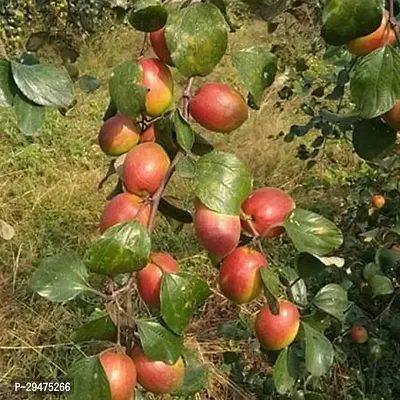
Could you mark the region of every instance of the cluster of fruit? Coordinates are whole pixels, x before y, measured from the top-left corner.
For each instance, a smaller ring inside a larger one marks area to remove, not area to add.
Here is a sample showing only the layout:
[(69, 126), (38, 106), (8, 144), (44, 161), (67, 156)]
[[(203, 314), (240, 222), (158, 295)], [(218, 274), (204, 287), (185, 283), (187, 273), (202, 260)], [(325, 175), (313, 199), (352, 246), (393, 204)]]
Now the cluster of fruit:
[[(386, 10), (382, 10), (382, 20), (380, 26), (374, 31), (367, 35), (352, 40), (346, 45), (349, 52), (357, 56), (365, 56), (382, 47), (388, 45), (395, 45), (397, 42), (397, 36), (395, 28), (390, 20), (390, 13)], [(400, 101), (397, 101), (394, 107), (390, 110), (382, 115), (383, 120), (396, 131), (400, 131)]]
[(32, 16), (34, 3), (33, 0), (9, 0), (0, 3), (0, 39), (2, 36), (2, 32), (4, 32), (4, 36), (6, 40), (6, 45), (11, 49), (20, 47), (23, 43), (23, 34), (25, 23), (32, 21)]
[[(253, 192), (242, 204), (243, 217), (220, 214), (208, 208), (198, 199), (194, 199), (194, 230), (199, 243), (214, 257), (222, 262), (219, 274), (220, 290), (228, 299), (238, 304), (247, 303), (262, 294), (261, 268), (268, 268), (266, 256), (249, 245), (239, 246), (241, 229), (255, 237), (278, 237), (283, 231), (282, 224), (296, 206), (293, 200), (287, 193), (275, 188), (263, 188)], [(103, 152), (112, 157), (124, 157), (120, 172), (124, 192), (116, 195), (106, 205), (99, 220), (101, 233), (121, 222), (136, 220), (151, 231), (154, 215), (152, 208), (155, 196), (172, 168), (170, 158), (162, 146), (156, 142), (158, 132), (155, 124), (151, 122), (141, 129), (139, 123), (124, 115), (118, 114), (105, 121), (99, 132), (98, 142)], [(184, 365), (181, 358), (173, 365), (147, 359), (141, 347), (137, 345), (125, 354), (109, 350), (102, 354), (100, 359), (110, 383), (112, 398), (122, 398), (133, 390), (136, 380), (147, 390), (157, 393), (169, 393), (181, 386), (184, 375)], [(209, 130), (216, 132), (229, 132), (239, 127), (248, 117), (248, 108), (245, 100), (240, 93), (228, 85), (217, 83), (205, 83), (189, 100), (187, 109), (192, 118)], [(150, 33), (149, 38), (155, 52), (159, 58), (140, 58), (138, 62), (141, 73), (141, 85), (147, 89), (144, 114), (153, 119), (163, 114), (171, 107), (173, 100), (173, 80), (167, 64), (172, 65), (163, 29)], [(279, 350), (290, 344), (296, 336), (300, 325), (300, 317), (297, 307), (285, 299), (279, 303), (280, 314), (273, 313), (267, 305), (259, 312), (255, 328), (257, 336), (264, 347), (271, 350)], [(177, 262), (169, 253), (152, 253), (147, 266), (136, 274), (139, 294), (149, 308), (156, 311), (160, 309), (160, 290), (163, 273), (178, 273), (180, 268)], [(114, 378), (129, 373), (131, 379)], [(121, 367), (125, 372), (117, 371)]]

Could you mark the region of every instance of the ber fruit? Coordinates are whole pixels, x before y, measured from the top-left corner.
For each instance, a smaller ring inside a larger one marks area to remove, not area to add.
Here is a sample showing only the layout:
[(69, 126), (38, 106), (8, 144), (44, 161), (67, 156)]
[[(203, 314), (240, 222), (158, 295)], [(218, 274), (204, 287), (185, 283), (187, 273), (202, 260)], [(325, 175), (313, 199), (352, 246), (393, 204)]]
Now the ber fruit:
[(281, 226), (285, 220), (291, 213), (296, 206), (292, 197), (283, 191), (277, 188), (266, 187), (254, 191), (242, 204), (242, 209), (244, 216), (242, 219), (242, 228), (252, 235), (253, 232), (248, 221), (251, 221), (254, 228), (258, 235), (266, 237), (276, 237), (282, 234), (285, 229)]
[(248, 109), (246, 101), (240, 93), (229, 85), (218, 83), (206, 83), (198, 89), (189, 104), (189, 110), (192, 117), (201, 125), (205, 128), (211, 131), (224, 133), (228, 133), (240, 127), (248, 119)]
[(156, 143), (150, 143), (142, 143), (135, 147), (127, 153), (122, 170), (122, 180), (127, 190), (131, 193), (141, 196), (151, 195), (155, 193), (164, 179), (170, 165), (170, 160), (163, 147)]
[(99, 132), (98, 140), (100, 147), (104, 153), (110, 156), (119, 156), (127, 152), (131, 149), (138, 143), (140, 136), (140, 130), (139, 126), (126, 116), (117, 115), (105, 121)]
[(137, 380), (139, 384), (152, 393), (160, 394), (164, 394), (172, 392), (179, 388), (183, 384), (185, 369), (182, 358), (179, 358), (175, 364), (169, 365), (161, 361), (152, 361), (146, 357), (143, 351), (139, 346), (135, 346), (131, 351), (130, 355), (135, 363), (137, 371)]
[(148, 89), (145, 102), (146, 113), (152, 117), (156, 117), (162, 114), (170, 107), (173, 100), (173, 79), (169, 68), (160, 60), (153, 58), (143, 58), (139, 60), (142, 71), (142, 76), (141, 85)]
[(377, 194), (373, 196), (371, 202), (373, 206), (374, 207), (378, 209), (379, 209), (383, 208), (386, 202), (386, 201), (383, 195), (382, 195)]
[(382, 117), (386, 124), (395, 130), (398, 131), (400, 130), (400, 101), (397, 101), (394, 107), (390, 110), (384, 114), (383, 113)]
[(300, 316), (296, 305), (286, 300), (284, 300), (279, 303), (280, 310), (278, 315), (273, 314), (268, 305), (259, 311), (255, 324), (255, 330), (258, 340), (265, 349), (275, 351), (283, 349), (292, 343), (296, 337), (300, 326)]
[(119, 223), (130, 221), (137, 219), (142, 225), (147, 226), (149, 220), (151, 208), (149, 203), (145, 203), (143, 199), (133, 194), (127, 193), (121, 193), (116, 196), (109, 202), (108, 202), (103, 211), (100, 220), (100, 231), (102, 233), (109, 228)]
[(201, 246), (202, 246), (214, 256), (221, 258), (225, 257), (235, 249), (239, 243), (241, 227), (239, 217), (235, 216), (218, 213), (210, 209), (200, 202), (197, 198), (195, 202), (194, 227), (196, 236)]
[(106, 350), (99, 355), (99, 359), (109, 383), (111, 398), (111, 400), (131, 400), (134, 396), (134, 391), (135, 389), (137, 376), (135, 364), (128, 355), (117, 353), (111, 350)]
[(221, 291), (228, 299), (237, 304), (247, 303), (256, 298), (261, 294), (263, 284), (260, 272), (260, 268), (267, 266), (268, 262), (264, 255), (249, 246), (243, 246), (236, 249), (225, 258), (221, 266), (219, 273), (219, 286)]
[(148, 307), (155, 309), (160, 309), (160, 290), (163, 272), (172, 273), (176, 273), (180, 270), (177, 261), (168, 253), (152, 253), (149, 262), (146, 267), (137, 273), (137, 283), (139, 294)]
[(354, 343), (361, 344), (365, 343), (368, 339), (368, 333), (366, 329), (362, 326), (354, 326), (351, 331), (351, 337)]
[(351, 53), (358, 56), (363, 56), (368, 54), (386, 45), (394, 45), (397, 41), (396, 34), (394, 30), (391, 26), (389, 22), (390, 15), (388, 11), (384, 10), (382, 18), (382, 22), (380, 26), (377, 30), (366, 36), (360, 37), (355, 39), (351, 41), (347, 44), (347, 48), (349, 51)]
[(171, 66), (174, 65), (172, 60), (170, 51), (168, 48), (165, 35), (165, 31), (166, 25), (158, 30), (154, 31), (149, 34), (151, 45), (158, 58), (162, 61)]

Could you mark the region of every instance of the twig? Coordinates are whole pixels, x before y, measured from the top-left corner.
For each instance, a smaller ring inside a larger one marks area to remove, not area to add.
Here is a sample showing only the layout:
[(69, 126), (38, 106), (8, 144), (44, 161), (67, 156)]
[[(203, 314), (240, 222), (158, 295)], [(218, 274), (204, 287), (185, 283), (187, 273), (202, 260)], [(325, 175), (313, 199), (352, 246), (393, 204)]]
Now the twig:
[(397, 289), (393, 295), (387, 306), (379, 313), (377, 317), (375, 317), (373, 321), (377, 321), (384, 313), (389, 312), (393, 304), (396, 299), (400, 294), (400, 289)]
[(139, 58), (142, 57), (147, 50), (148, 48), (148, 35), (147, 31), (144, 35), (144, 38), (140, 53), (139, 54)]

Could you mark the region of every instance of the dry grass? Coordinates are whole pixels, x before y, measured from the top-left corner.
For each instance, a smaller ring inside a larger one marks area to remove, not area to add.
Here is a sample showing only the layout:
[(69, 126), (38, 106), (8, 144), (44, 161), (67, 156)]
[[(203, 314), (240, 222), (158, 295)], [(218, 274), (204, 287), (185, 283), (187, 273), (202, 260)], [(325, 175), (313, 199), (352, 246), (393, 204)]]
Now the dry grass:
[[(110, 186), (99, 192), (96, 187), (106, 169), (107, 161), (96, 146), (96, 137), (107, 102), (107, 81), (113, 67), (137, 54), (142, 38), (127, 28), (107, 32), (86, 44), (79, 62), (81, 73), (92, 73), (102, 81), (102, 88), (92, 95), (78, 94), (78, 104), (66, 119), (51, 111), (40, 137), (29, 140), (20, 137), (8, 112), (0, 112), (0, 217), (15, 227), (17, 233), (11, 242), (0, 242), (0, 398), (13, 398), (7, 393), (10, 380), (16, 377), (51, 378), (64, 373), (74, 359), (83, 351), (94, 351), (91, 347), (78, 348), (69, 341), (69, 334), (86, 318), (80, 303), (63, 307), (49, 303), (32, 294), (27, 287), (28, 277), (39, 258), (71, 249), (82, 254), (97, 234), (98, 218), (105, 201), (105, 195)], [(301, 100), (296, 98), (286, 105), (282, 112), (275, 107), (280, 79), (270, 90), (259, 112), (252, 111), (251, 118), (236, 132), (228, 136), (204, 133), (219, 148), (237, 153), (246, 162), (254, 173), (256, 184), (276, 186), (293, 193), (298, 203), (309, 202), (309, 197), (300, 190), (306, 177), (321, 176), (324, 172), (323, 165), (311, 173), (305, 170), (304, 163), (295, 158), (295, 145), (289, 145), (280, 140), (269, 140), (268, 136), (287, 131), (291, 125), (303, 118), (296, 113)], [(268, 368), (246, 342), (235, 343), (219, 340), (216, 334), (219, 323), (233, 318), (241, 311), (247, 314), (254, 314), (257, 304), (247, 308), (235, 307), (215, 292), (203, 309), (201, 316), (195, 318), (188, 332), (189, 341), (200, 349), (206, 362), (213, 362), (208, 389), (197, 399), (250, 399), (254, 398), (232, 382), (217, 368), (224, 351), (247, 351), (252, 363), (262, 368)], [(246, 25), (233, 36), (230, 51), (253, 45), (279, 43), (286, 46), (286, 52), (302, 54), (309, 27), (304, 27), (288, 16), (274, 35), (267, 34), (265, 22), (256, 21)], [(184, 269), (197, 271), (207, 277), (215, 288), (215, 270), (204, 255), (199, 254), (190, 226), (174, 238), (166, 225), (162, 224), (156, 233), (155, 248), (171, 251), (179, 258)], [(206, 79), (227, 82), (241, 88), (229, 58), (226, 57), (216, 72)], [(175, 185), (172, 189), (175, 194), (184, 195)], [(317, 190), (315, 196), (331, 196)], [(349, 165), (353, 167), (354, 161), (349, 157)], [(280, 38), (286, 35), (286, 43)]]

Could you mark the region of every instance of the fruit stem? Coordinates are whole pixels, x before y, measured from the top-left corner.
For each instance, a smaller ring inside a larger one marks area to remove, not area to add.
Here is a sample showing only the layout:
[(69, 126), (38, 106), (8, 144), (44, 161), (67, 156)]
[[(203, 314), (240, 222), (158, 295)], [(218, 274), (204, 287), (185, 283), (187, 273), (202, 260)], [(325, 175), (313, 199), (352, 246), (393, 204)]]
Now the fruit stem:
[(253, 236), (252, 243), (256, 243), (260, 251), (263, 255), (265, 255), (265, 251), (264, 251), (260, 237), (260, 235), (256, 230), (253, 223), (251, 218), (247, 217), (241, 209), (241, 219), (246, 221), (251, 231), (251, 233)]

